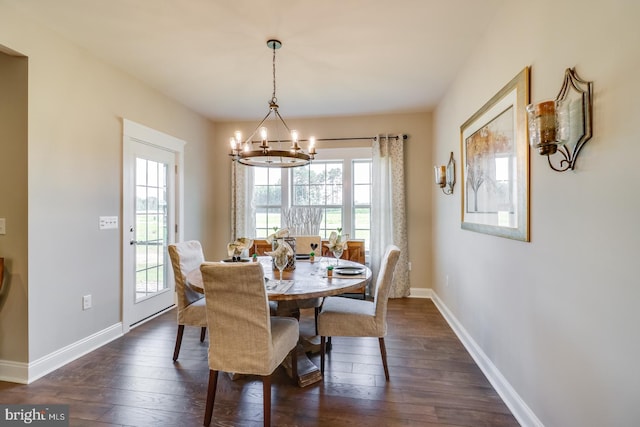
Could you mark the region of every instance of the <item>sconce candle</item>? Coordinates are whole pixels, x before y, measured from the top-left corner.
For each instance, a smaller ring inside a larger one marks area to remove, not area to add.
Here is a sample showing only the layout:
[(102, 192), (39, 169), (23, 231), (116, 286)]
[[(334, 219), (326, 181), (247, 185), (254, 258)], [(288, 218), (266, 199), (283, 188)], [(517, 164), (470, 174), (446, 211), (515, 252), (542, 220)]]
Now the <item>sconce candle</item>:
[(434, 167), (435, 177), (435, 183), (438, 185), (443, 189), (446, 183), (446, 166), (442, 165), (440, 166), (436, 166)]
[(446, 165), (434, 166), (435, 179), (435, 183), (441, 188), (444, 194), (451, 195), (453, 194), (453, 190), (455, 183), (455, 162), (453, 156), (453, 152), (451, 152), (448, 164)]
[(530, 142), (532, 147), (538, 149), (541, 154), (552, 154), (556, 152), (556, 131), (557, 127), (556, 112), (556, 101), (552, 100), (535, 104), (531, 104), (526, 107), (529, 121)]

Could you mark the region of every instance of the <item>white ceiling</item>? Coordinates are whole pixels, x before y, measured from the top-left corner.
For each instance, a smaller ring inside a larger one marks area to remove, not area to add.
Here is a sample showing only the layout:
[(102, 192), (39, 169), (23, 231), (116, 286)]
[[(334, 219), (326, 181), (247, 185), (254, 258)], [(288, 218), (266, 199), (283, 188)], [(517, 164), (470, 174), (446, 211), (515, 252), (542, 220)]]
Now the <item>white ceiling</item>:
[(54, 0), (0, 0), (47, 26), (107, 62), (127, 72), (196, 111), (215, 120), (257, 119), (266, 114), (272, 91), (272, 52), (265, 44), (270, 37), (280, 39), (284, 46), (276, 52), (277, 97), (283, 117), (307, 117), (429, 111), (436, 105), (477, 41), (481, 38), (502, 0)]

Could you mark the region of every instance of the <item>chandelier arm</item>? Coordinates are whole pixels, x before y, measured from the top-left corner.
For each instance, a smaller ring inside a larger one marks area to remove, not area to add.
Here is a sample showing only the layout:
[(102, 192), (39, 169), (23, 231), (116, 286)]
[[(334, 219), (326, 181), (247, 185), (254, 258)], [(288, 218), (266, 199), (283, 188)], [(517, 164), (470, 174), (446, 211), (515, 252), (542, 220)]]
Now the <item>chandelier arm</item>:
[(248, 143), (252, 144), (253, 143), (252, 139), (255, 135), (262, 125), (272, 113), (272, 110), (270, 110), (261, 121), (254, 130), (250, 136), (246, 139), (244, 143)]
[(277, 109), (276, 109), (272, 111), (274, 111), (276, 115), (280, 120), (289, 133), (291, 133), (291, 131), (289, 127), (288, 126), (285, 121), (279, 113)]

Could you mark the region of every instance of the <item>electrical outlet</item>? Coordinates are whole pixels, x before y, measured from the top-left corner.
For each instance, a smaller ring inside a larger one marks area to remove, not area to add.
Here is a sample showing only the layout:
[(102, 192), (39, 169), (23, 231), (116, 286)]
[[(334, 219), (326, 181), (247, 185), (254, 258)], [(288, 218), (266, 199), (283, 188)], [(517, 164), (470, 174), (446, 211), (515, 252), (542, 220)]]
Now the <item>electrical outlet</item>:
[(84, 297), (83, 295), (82, 302), (83, 310), (87, 310), (91, 308), (92, 306), (92, 296), (90, 295), (85, 295)]
[(445, 287), (448, 287), (449, 285), (449, 275), (446, 275), (446, 278)]
[(410, 262), (408, 262), (408, 270), (411, 271), (412, 269), (412, 263)]
[(0, 235), (5, 235), (6, 233), (6, 219), (4, 218), (0, 218)]
[(106, 229), (117, 229), (118, 227), (118, 216), (100, 216), (99, 219), (99, 229), (103, 230)]

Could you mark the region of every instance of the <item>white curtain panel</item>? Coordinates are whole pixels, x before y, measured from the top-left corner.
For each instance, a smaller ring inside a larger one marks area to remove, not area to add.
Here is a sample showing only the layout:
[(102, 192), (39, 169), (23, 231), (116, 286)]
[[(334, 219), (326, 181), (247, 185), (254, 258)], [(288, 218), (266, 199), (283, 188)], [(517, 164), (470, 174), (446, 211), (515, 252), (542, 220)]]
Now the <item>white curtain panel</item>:
[(254, 238), (255, 230), (255, 220), (254, 207), (252, 203), (253, 199), (253, 175), (250, 171), (248, 166), (233, 162), (231, 171), (232, 175), (231, 216), (231, 231), (230, 242), (240, 237), (245, 237)]
[(406, 297), (410, 295), (410, 286), (408, 264), (408, 249), (406, 217), (404, 165), (404, 140), (403, 135), (378, 135), (373, 143), (372, 180), (372, 194), (376, 194), (371, 200), (371, 225), (372, 235), (370, 246), (371, 265), (373, 274), (372, 283), (375, 283), (386, 247), (392, 243), (402, 250), (396, 267), (393, 282), (389, 297), (394, 298)]
[(306, 207), (293, 207), (286, 209), (283, 212), (285, 228), (289, 230), (291, 235), (298, 236), (315, 235), (319, 235), (320, 227), (323, 216), (323, 212), (322, 208)]

